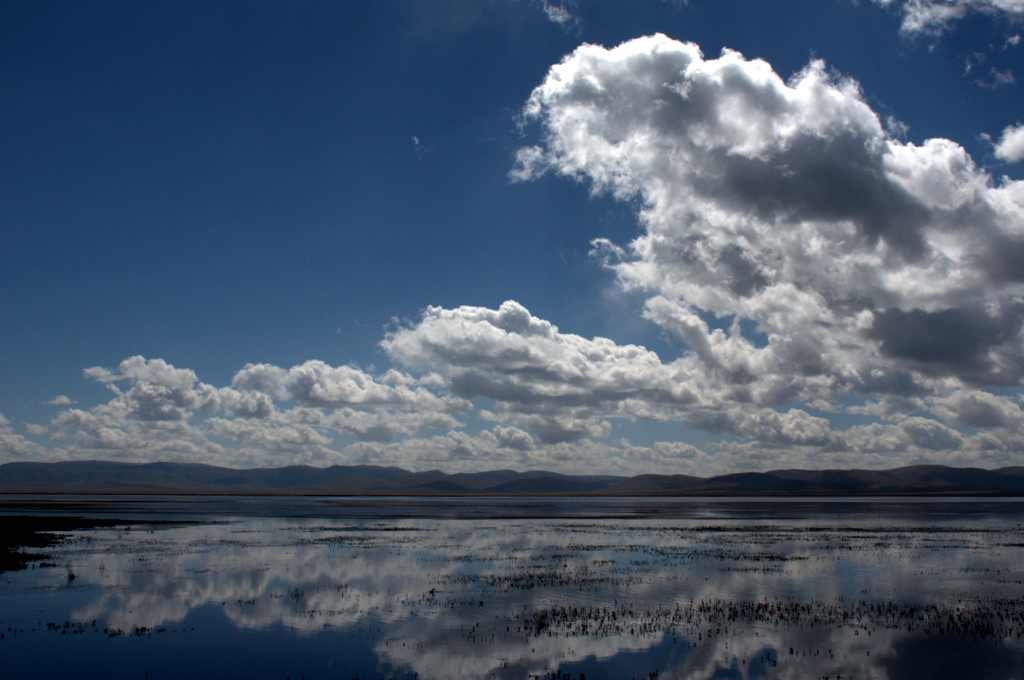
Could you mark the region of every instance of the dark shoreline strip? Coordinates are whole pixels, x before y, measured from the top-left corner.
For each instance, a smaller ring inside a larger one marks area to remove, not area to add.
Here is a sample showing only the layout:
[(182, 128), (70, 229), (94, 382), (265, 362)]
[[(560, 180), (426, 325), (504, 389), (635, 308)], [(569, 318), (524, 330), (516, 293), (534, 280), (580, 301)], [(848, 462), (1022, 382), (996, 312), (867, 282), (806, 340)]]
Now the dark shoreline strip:
[(32, 549), (45, 549), (58, 543), (61, 539), (60, 533), (95, 528), (161, 523), (172, 523), (148, 520), (113, 519), (55, 516), (6, 515), (0, 515), (0, 573), (25, 569), (31, 562), (49, 558), (47, 553), (33, 552)]

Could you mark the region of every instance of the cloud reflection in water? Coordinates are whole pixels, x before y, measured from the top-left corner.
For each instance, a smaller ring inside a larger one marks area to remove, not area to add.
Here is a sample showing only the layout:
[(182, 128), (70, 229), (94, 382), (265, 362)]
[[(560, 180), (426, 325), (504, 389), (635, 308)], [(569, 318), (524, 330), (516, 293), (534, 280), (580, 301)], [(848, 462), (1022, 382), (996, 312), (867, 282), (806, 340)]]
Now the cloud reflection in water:
[(685, 519), (612, 521), (577, 519), (455, 520), (451, 519), (327, 520), (246, 518), (149, 530), (98, 530), (72, 537), (56, 556), (59, 566), (30, 577), (43, 581), (69, 566), (74, 570), (77, 598), (67, 618), (122, 631), (169, 629), (204, 608), (224, 612), (218, 625), (251, 631), (277, 630), (281, 636), (336, 640), (336, 633), (358, 633), (383, 668), (404, 669), (422, 678), (523, 677), (563, 672), (575, 677), (614, 677), (622, 668), (641, 678), (657, 670), (660, 677), (802, 678), (825, 675), (900, 679), (963, 671), (968, 660), (973, 678), (1004, 677), (1003, 669), (1024, 666), (1024, 607), (1018, 601), (1024, 556), (1015, 519), (957, 517), (946, 521), (891, 515), (840, 520), (810, 517), (788, 520)]

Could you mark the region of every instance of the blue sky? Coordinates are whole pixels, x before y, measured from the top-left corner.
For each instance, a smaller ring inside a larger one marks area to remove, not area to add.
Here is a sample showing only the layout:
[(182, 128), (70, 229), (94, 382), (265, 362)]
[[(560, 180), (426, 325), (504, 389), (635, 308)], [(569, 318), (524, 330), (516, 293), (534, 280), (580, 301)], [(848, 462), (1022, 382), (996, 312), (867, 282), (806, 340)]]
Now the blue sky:
[(919, 462), (995, 467), (1024, 463), (1024, 167), (1023, 4), (1017, 0), (821, 0), (774, 3), (577, 0), (440, 0), (361, 3), (13, 3), (0, 9), (0, 230), (0, 460), (179, 460), (236, 466), (369, 463), (446, 471), (545, 468), (571, 472), (708, 474), (789, 467), (886, 467)]

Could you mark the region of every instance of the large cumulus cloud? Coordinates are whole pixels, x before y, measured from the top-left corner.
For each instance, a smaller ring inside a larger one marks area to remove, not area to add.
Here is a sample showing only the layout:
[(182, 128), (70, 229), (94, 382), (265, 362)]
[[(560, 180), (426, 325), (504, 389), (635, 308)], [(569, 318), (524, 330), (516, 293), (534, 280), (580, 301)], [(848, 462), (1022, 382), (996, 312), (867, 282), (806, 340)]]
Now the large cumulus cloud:
[[(941, 138), (906, 144), (890, 136), (853, 81), (831, 73), (817, 60), (786, 81), (768, 63), (729, 51), (707, 60), (696, 45), (657, 35), (628, 42), (613, 49), (584, 44), (553, 68), (530, 97), (523, 114), (543, 127), (542, 143), (521, 151), (513, 177), (526, 180), (550, 171), (590, 183), (595, 190), (639, 201), (642, 233), (625, 247), (599, 239), (594, 244), (624, 286), (648, 294), (646, 316), (682, 338), (721, 381), (752, 383), (792, 378), (789, 390), (759, 389), (764, 398), (779, 400), (854, 391), (869, 395), (883, 390), (928, 391), (945, 378), (977, 386), (1017, 385), (1024, 374), (1021, 328), (1024, 321), (1024, 182), (995, 181), (956, 143)], [(735, 323), (727, 333), (708, 324), (711, 315), (724, 322), (749, 319), (768, 342), (763, 347), (742, 339)]]

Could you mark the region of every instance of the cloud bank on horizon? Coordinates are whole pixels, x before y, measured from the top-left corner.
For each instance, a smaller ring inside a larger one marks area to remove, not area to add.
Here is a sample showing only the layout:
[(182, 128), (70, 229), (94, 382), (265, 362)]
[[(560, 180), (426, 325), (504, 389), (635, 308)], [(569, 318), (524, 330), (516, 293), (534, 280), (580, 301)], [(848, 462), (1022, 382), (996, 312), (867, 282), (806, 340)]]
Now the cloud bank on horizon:
[[(1024, 463), (1024, 181), (994, 176), (954, 140), (904, 141), (899, 123), (876, 110), (857, 82), (815, 58), (786, 79), (767, 62), (729, 49), (709, 59), (698, 45), (655, 34), (607, 47), (584, 43), (563, 58), (525, 99), (519, 122), (530, 139), (515, 151), (509, 177), (513, 183), (564, 182), (581, 184), (634, 209), (639, 232), (625, 243), (592, 233), (591, 261), (611, 274), (618, 292), (640, 302), (642, 318), (658, 327), (677, 354), (667, 358), (648, 347), (567, 333), (513, 299), (496, 306), (428, 306), (418, 319), (396, 322), (378, 342), (391, 367), (383, 370), (311, 360), (288, 367), (261, 363), (241, 366), (226, 385), (205, 384), (194, 371), (157, 358), (129, 357), (113, 368), (86, 368), (85, 378), (107, 387), (113, 396), (103, 404), (81, 407), (62, 394), (49, 402), (61, 409), (47, 425), (32, 424), (24, 435), (0, 415), (0, 460), (116, 459), (196, 461), (233, 466), (367, 463), (452, 471), (504, 468), (619, 473), (665, 472), (704, 475), (755, 469), (894, 466), (922, 462), (995, 467)], [(1018, 19), (1024, 12), (1021, 0), (874, 1), (901, 13), (903, 33), (939, 36), (972, 11)], [(1024, 159), (1024, 125), (1008, 125), (991, 145), (993, 157), (1010, 164)], [(673, 428), (692, 435), (643, 442), (623, 433), (640, 424)], [(541, 7), (553, 23), (573, 24), (575, 4), (543, 2)]]

